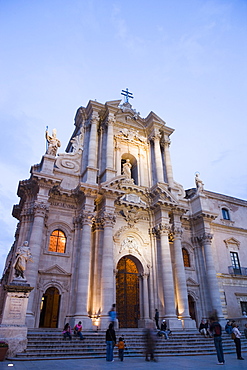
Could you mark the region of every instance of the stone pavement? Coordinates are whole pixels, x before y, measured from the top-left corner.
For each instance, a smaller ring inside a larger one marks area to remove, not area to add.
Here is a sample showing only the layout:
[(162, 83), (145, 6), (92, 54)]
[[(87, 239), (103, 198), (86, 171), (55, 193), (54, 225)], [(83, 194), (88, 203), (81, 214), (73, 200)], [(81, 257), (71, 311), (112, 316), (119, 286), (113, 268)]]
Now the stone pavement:
[(225, 370), (236, 370), (247, 369), (247, 352), (243, 352), (242, 354), (245, 359), (244, 361), (238, 360), (237, 361), (236, 354), (225, 354), (225, 365), (221, 366), (217, 364), (217, 359), (216, 355), (192, 356), (176, 356), (160, 357), (157, 362), (145, 362), (144, 358), (140, 357), (126, 357), (122, 363), (116, 358), (113, 363), (108, 362), (104, 359), (71, 359), (61, 360), (11, 361), (7, 360), (3, 362), (0, 362), (0, 370), (69, 370), (76, 369), (99, 370), (129, 369), (133, 368), (136, 370), (142, 369), (163, 370), (167, 368), (174, 370), (183, 369), (183, 370), (192, 369), (208, 370), (220, 368), (222, 367)]

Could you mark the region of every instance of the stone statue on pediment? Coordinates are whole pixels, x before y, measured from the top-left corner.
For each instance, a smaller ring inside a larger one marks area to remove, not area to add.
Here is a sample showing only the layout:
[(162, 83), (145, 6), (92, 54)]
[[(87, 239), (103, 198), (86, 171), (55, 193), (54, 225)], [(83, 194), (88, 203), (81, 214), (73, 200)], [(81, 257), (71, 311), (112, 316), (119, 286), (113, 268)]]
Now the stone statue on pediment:
[(196, 173), (195, 177), (195, 181), (198, 194), (199, 193), (203, 192), (204, 188), (204, 183), (202, 181), (199, 177), (199, 173)]
[(53, 129), (52, 132), (52, 136), (50, 136), (47, 129), (46, 130), (45, 135), (48, 145), (47, 149), (46, 154), (54, 156), (56, 156), (57, 151), (61, 144), (60, 140), (56, 137), (56, 129)]
[(28, 261), (33, 262), (31, 251), (29, 246), (28, 245), (28, 241), (24, 241), (23, 245), (17, 248), (15, 261), (13, 265), (13, 267), (15, 271), (15, 275), (18, 279), (19, 278), (25, 279), (24, 273), (26, 269), (26, 266)]

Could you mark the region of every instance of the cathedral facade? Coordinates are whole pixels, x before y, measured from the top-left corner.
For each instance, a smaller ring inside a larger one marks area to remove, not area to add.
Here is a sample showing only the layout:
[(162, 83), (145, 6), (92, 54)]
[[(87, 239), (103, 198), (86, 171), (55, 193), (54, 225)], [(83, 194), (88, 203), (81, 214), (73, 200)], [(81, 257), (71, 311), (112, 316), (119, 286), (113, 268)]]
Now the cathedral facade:
[[(87, 106), (78, 108), (75, 118), (75, 128), (65, 153), (57, 153), (60, 143), (54, 130), (51, 137), (46, 133), (48, 147), (39, 164), (31, 166), (31, 178), (19, 182), (18, 193), (21, 202), (13, 207), (13, 216), (19, 220), (13, 245), (8, 255), (1, 285), (2, 304), (5, 296), (4, 286), (16, 279), (26, 279), (33, 289), (28, 300), (26, 322), (28, 327), (63, 327), (65, 322), (75, 323), (82, 320), (83, 329), (91, 329), (95, 326), (104, 330), (108, 324), (108, 311), (115, 302), (118, 315), (119, 328), (132, 328), (145, 327), (147, 323), (153, 320), (155, 309), (168, 321), (171, 330), (195, 329), (202, 318), (208, 318), (210, 313), (216, 310), (220, 319), (239, 317), (247, 310), (247, 202), (227, 196), (207, 191), (197, 174), (196, 187), (185, 191), (174, 179), (169, 149), (170, 137), (174, 130), (152, 111), (143, 119), (127, 100), (122, 105), (120, 100), (103, 103), (89, 101)], [(27, 261), (24, 271), (25, 276), (15, 274), (18, 249), (26, 241), (30, 249), (32, 260)], [(0, 312), (3, 316), (4, 303)]]

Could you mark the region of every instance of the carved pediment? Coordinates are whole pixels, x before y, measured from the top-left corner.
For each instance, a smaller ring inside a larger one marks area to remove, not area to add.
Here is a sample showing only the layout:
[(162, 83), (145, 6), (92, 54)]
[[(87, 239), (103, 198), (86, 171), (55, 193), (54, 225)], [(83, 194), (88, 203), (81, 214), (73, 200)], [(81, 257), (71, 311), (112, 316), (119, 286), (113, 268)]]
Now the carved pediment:
[(238, 249), (240, 248), (240, 242), (236, 239), (232, 237), (233, 238), (231, 238), (224, 240), (225, 243), (227, 248), (231, 248), (234, 247)]
[(187, 284), (187, 286), (194, 287), (198, 287), (199, 285), (197, 282), (190, 277), (189, 277), (186, 282)]
[(152, 189), (151, 190), (150, 194), (153, 199), (152, 204), (154, 205), (158, 203), (162, 204), (177, 205), (178, 203), (176, 199), (170, 192), (170, 191), (163, 186), (159, 184), (159, 185)]
[(57, 264), (55, 265), (54, 265), (44, 270), (39, 270), (39, 273), (43, 275), (60, 275), (69, 276), (72, 274), (68, 273), (59, 266)]

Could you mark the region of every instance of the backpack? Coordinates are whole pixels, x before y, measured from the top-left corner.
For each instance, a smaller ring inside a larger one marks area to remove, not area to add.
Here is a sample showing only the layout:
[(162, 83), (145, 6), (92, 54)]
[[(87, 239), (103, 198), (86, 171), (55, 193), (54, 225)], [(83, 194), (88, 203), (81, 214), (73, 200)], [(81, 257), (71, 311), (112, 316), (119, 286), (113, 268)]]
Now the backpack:
[(218, 324), (217, 323), (214, 327), (214, 333), (216, 336), (220, 336), (221, 334), (221, 326)]
[(231, 339), (233, 339), (233, 341), (236, 337), (235, 333), (233, 331), (231, 334)]

